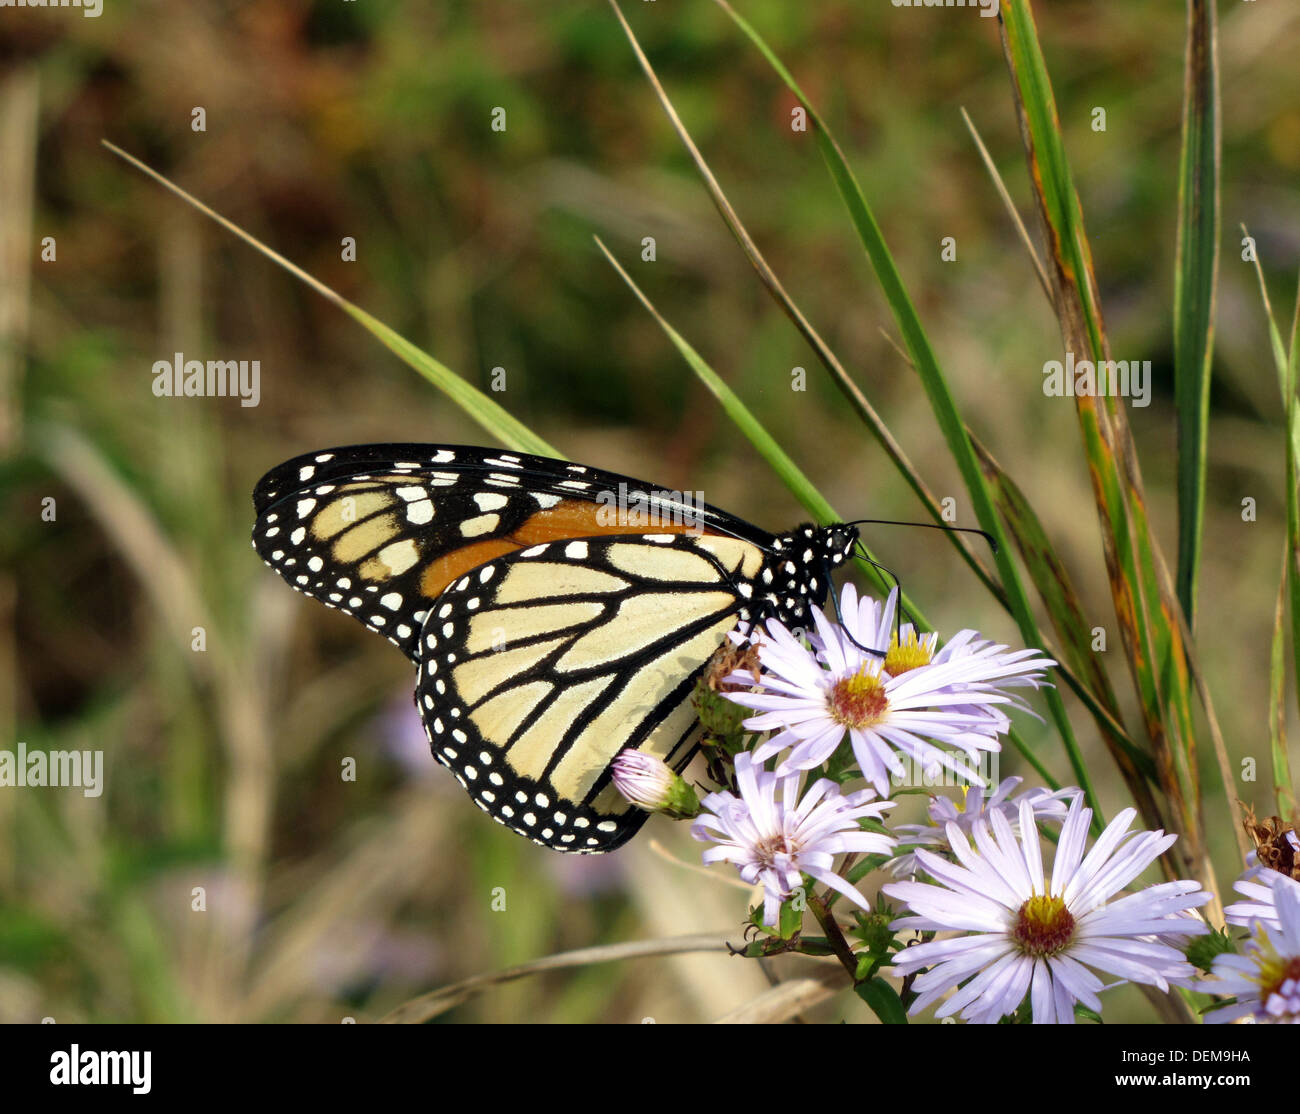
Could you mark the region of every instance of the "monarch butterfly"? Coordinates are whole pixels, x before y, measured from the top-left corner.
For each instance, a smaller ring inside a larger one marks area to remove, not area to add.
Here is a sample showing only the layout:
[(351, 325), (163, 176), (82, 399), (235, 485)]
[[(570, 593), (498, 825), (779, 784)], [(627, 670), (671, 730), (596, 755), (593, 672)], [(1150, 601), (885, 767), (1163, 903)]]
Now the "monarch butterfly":
[(850, 556), (859, 534), (853, 525), (809, 526), (775, 536), (717, 508), (627, 477), (543, 457), (466, 446), (374, 444), (307, 453), (274, 467), (255, 487), (254, 549), (293, 588), (347, 613), (398, 646), (417, 666), (416, 702), (434, 756), (493, 818), (541, 845), (564, 852), (596, 853), (614, 850), (636, 833), (648, 814), (628, 804), (611, 782), (610, 762), (627, 747), (655, 754), (680, 773), (695, 752), (699, 736), (692, 696), (696, 681), (734, 626), (775, 617), (792, 627), (807, 627), (810, 605), (824, 603), (833, 568)]

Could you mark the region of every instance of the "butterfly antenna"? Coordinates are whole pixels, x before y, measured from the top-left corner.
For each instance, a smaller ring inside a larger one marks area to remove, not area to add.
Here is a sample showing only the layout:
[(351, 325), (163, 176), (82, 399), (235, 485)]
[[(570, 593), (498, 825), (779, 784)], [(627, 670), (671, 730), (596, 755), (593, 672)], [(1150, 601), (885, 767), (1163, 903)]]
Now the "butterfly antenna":
[[(887, 656), (888, 651), (867, 646), (857, 640), (848, 629), (842, 613), (838, 594), (832, 588), (831, 598), (837, 621), (844, 635), (851, 643), (864, 652), (883, 659)], [(890, 579), (898, 590), (901, 599), (901, 584), (896, 574), (890, 569), (871, 558), (859, 541), (858, 548), (858, 556), (865, 562), (874, 567)], [(899, 632), (897, 611), (896, 607), (896, 638)], [(830, 573), (829, 567), (827, 573), (828, 577)]]
[(942, 530), (949, 533), (960, 532), (976, 534), (982, 537), (989, 545), (994, 555), (1000, 551), (996, 541), (992, 535), (983, 529), (934, 523), (922, 523), (903, 520), (891, 520), (863, 519), (850, 521), (843, 524), (848, 526), (867, 525), (893, 525)]
[[(871, 525), (893, 525), (942, 530), (949, 533), (956, 532), (970, 533), (978, 535), (986, 541), (995, 555), (1000, 551), (995, 538), (988, 532), (980, 528), (962, 527), (945, 524), (915, 522), (903, 520), (859, 519), (843, 523), (850, 526)], [(893, 581), (899, 593), (895, 616), (895, 637), (901, 644), (901, 626), (905, 617), (908, 624), (913, 622), (911, 616), (906, 614), (902, 604), (902, 590), (899, 578), (884, 566), (870, 558), (859, 542), (859, 555), (861, 559), (887, 574)]]
[(895, 641), (901, 644), (901, 626), (905, 618), (908, 623), (912, 623), (912, 616), (906, 614), (903, 604), (903, 592), (900, 579), (891, 569), (870, 557), (864, 545), (859, 540), (858, 547), (858, 557), (881, 572), (891, 580), (897, 593), (895, 606), (894, 627), (894, 635)]

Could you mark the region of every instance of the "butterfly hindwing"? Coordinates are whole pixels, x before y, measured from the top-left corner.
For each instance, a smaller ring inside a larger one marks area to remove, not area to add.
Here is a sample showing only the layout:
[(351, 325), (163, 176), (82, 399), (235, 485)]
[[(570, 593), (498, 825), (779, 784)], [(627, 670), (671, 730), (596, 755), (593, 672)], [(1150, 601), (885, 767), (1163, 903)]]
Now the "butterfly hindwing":
[(489, 561), (451, 585), (431, 609), (422, 628), (416, 698), (435, 757), (450, 769), (482, 809), (520, 833), (552, 849), (587, 853), (612, 850), (634, 834), (648, 814), (632, 808), (611, 785), (608, 764), (626, 747), (651, 752), (680, 771), (696, 749), (696, 718), (691, 696), (698, 676), (734, 625), (743, 600), (735, 584), (752, 579), (763, 559), (759, 548), (738, 539), (691, 535), (607, 536), (547, 543)]

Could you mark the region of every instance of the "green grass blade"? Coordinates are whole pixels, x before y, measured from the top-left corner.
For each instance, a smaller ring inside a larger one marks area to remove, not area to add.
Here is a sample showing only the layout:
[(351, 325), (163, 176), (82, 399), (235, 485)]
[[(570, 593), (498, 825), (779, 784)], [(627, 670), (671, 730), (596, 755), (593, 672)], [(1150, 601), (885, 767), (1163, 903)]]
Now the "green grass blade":
[[(593, 237), (607, 260), (664, 332), (695, 374), (719, 402), (723, 410), (769, 465), (781, 481), (815, 520), (822, 524), (843, 521), (842, 517), (730, 387), (676, 329), (664, 318), (599, 237)], [(880, 591), (886, 592), (894, 586), (877, 569), (866, 563), (859, 564)], [(927, 630), (932, 629), (910, 599), (901, 596), (905, 608), (914, 619)]]
[[(682, 121), (615, 0), (609, 1), (640, 65), (670, 121), (697, 168), (717, 210), (768, 291), (796, 327), (846, 397), (938, 524), (943, 521), (938, 503), (884, 423), (833, 352), (783, 286), (740, 219)], [(945, 535), (1003, 608), (1012, 611), (1006, 594), (972, 550), (967, 535), (949, 531)], [(1117, 721), (1082, 684), (1068, 666), (1060, 664), (1057, 672), (1114, 735), (1131, 745)], [(1048, 785), (1060, 786), (1014, 732), (1012, 742)], [(711, 373), (704, 380), (716, 394), (720, 380)], [(1023, 226), (1013, 208), (1012, 214), (1023, 234)], [(1040, 633), (1036, 642), (1049, 650)], [(911, 365), (910, 357), (900, 348), (900, 355)], [(971, 126), (978, 145), (983, 145)]]
[(961, 107), (961, 114), (995, 187), (1032, 262), (1041, 287), (1049, 302), (1052, 298), (1052, 289), (1045, 269), (1027, 229), (999, 171), (966, 109)]
[(1119, 704), (1109, 678), (1092, 643), (1092, 633), (1070, 576), (1037, 516), (1019, 488), (981, 443), (975, 441), (976, 450), (1006, 525), (1057, 634), (1064, 662), (1081, 683), (1074, 691), (1087, 703), (1108, 745), (1119, 750), (1114, 756), (1136, 798), (1151, 795), (1141, 781), (1145, 776), (1154, 779), (1155, 770), (1148, 755), (1141, 751), (1124, 730)]
[[(1182, 837), (1163, 864), (1169, 873), (1190, 871), (1217, 894), (1212, 864), (1206, 848), (1197, 756), (1192, 683), (1180, 606), (1171, 579), (1161, 576), (1162, 562), (1150, 527), (1141, 475), (1124, 405), (1112, 396), (1077, 395), (1076, 409), (1101, 525), (1106, 561), (1119, 627), (1163, 793), (1168, 800)], [(1081, 208), (1069, 171), (1054, 98), (1028, 0), (1004, 0), (1001, 9), (1003, 42), (1045, 242), (1054, 303), (1066, 350), (1095, 363), (1110, 359)]]
[(1188, 0), (1187, 46), (1178, 205), (1179, 209), (1174, 306), (1174, 350), (1175, 394), (1178, 424), (1178, 551), (1176, 584), (1179, 601), (1194, 630), (1197, 580), (1203, 532), (1209, 392), (1212, 364), (1220, 214), (1220, 115), (1218, 93), (1217, 30), (1215, 0)]
[(485, 430), (506, 445), (520, 451), (558, 458), (563, 455), (492, 399), (435, 358), (359, 307), (345, 302), (341, 308), (395, 354), (442, 392)]
[(446, 395), (486, 431), (505, 445), (516, 450), (554, 457), (562, 455), (496, 402), (439, 361), (248, 233), (142, 162), (107, 141), (101, 141), (104, 147), (211, 219), (296, 277), (350, 316), (405, 362)]
[[(941, 506), (884, 422), (833, 351), (787, 291), (748, 231), (692, 138), (618, 5), (617, 0), (608, 0), (637, 60), (669, 120), (694, 164), (719, 214), (751, 264), (761, 282), (804, 339), (853, 409), (872, 433), (936, 524), (945, 524)], [(990, 591), (1006, 606), (1005, 596), (1000, 586), (975, 551), (970, 535), (948, 530), (944, 536)]]
[[(927, 394), (944, 439), (960, 471), (980, 526), (997, 541), (997, 566), (1010, 608), (1026, 646), (1040, 646), (1043, 641), (998, 515), (960, 413), (904, 283), (865, 196), (835, 138), (796, 81), (756, 30), (725, 1), (715, 0), (776, 71), (807, 112), (820, 151), (892, 311), (909, 356)], [(1059, 693), (1053, 688), (1045, 691), (1046, 702), (1075, 776), (1099, 822), (1102, 815), (1082, 754)]]
[[(1295, 689), (1300, 700), (1300, 488), (1300, 403), (1297, 399), (1297, 364), (1300, 358), (1300, 280), (1297, 287), (1297, 299), (1288, 342), (1284, 341), (1273, 310), (1257, 251), (1255, 265), (1287, 429), (1285, 445), (1287, 528), (1286, 549), (1282, 583), (1286, 589), (1291, 635)], [(1275, 795), (1283, 815), (1294, 815), (1295, 793), (1285, 738), (1285, 702), (1281, 694), (1275, 691), (1276, 677), (1271, 675), (1270, 734)], [(1282, 632), (1275, 626), (1272, 661), (1273, 671), (1284, 670), (1284, 650), (1279, 644)], [(1276, 621), (1282, 623), (1280, 610)], [(1242, 234), (1249, 235), (1243, 224)]]
[(1269, 725), (1271, 761), (1276, 800), (1280, 816), (1291, 817), (1296, 816), (1296, 802), (1286, 738), (1285, 655), (1285, 621), (1284, 616), (1291, 559), (1289, 539), (1283, 553), (1282, 568), (1276, 604), (1270, 655), (1270, 705)]
[[(1293, 312), (1287, 364), (1285, 409), (1289, 416), (1289, 436), (1287, 440), (1288, 522), (1287, 540), (1290, 558), (1288, 576), (1293, 656), (1300, 658), (1300, 474), (1300, 402), (1297, 398), (1297, 374), (1300, 367), (1300, 279), (1298, 279), (1296, 304)], [(1273, 772), (1276, 801), (1282, 814), (1294, 819), (1300, 814), (1297, 810), (1296, 785), (1292, 775), (1286, 743), (1284, 737), (1273, 755)], [(1300, 697), (1300, 664), (1296, 664), (1297, 692)]]

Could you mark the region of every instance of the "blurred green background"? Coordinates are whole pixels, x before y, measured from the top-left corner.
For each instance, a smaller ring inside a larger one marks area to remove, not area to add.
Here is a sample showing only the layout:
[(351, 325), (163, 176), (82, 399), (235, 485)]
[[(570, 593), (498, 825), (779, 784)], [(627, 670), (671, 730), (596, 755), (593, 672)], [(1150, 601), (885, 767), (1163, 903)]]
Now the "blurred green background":
[[(103, 749), (106, 792), (0, 789), (0, 1021), (371, 1020), (424, 989), (570, 947), (691, 932), (738, 931), (746, 894), (703, 870), (684, 826), (657, 820), (615, 857), (559, 857), (488, 823), (426, 752), (403, 657), (350, 621), (290, 592), (249, 549), (252, 484), (266, 469), (299, 451), (370, 440), (481, 442), (477, 426), (327, 302), (104, 151), (102, 137), (135, 154), (486, 390), (494, 367), (507, 369), (503, 405), (574, 459), (686, 489), (774, 530), (803, 517), (595, 249), (598, 233), (672, 322), (750, 404), (844, 515), (918, 519), (924, 515), (730, 241), (604, 0), (402, 4), (393, 0), (166, 3), (109, 3), (100, 19), (67, 10), (0, 9), (0, 553), (1, 746)], [(746, 0), (738, 6), (769, 40), (845, 143), (971, 425), (1031, 497), (1099, 624), (1110, 629), (1112, 678), (1132, 708), (1071, 401), (1043, 398), (1041, 365), (1061, 355), (1055, 319), (958, 114), (966, 106), (1026, 215), (1030, 193), (995, 21), (965, 10), (897, 9), (888, 2)], [(1223, 232), (1200, 644), (1233, 760), (1258, 758), (1262, 779), (1239, 790), (1266, 809), (1268, 644), (1283, 527), (1282, 443), (1275, 382), (1254, 274), (1240, 256), (1241, 221), (1255, 234), (1279, 313), (1288, 314), (1300, 251), (1300, 7), (1266, 0), (1222, 4)], [(717, 7), (706, 0), (626, 0), (624, 9), (689, 129), (774, 268), (878, 408), (937, 494), (971, 512), (913, 374), (880, 331), (893, 326), (809, 134), (790, 130), (791, 97)], [(1036, 6), (1117, 357), (1154, 362), (1154, 403), (1130, 412), (1165, 553), (1174, 550), (1171, 308), (1184, 25), (1182, 4), (1055, 1)], [(500, 987), (448, 1014), (452, 1020), (664, 1021), (713, 1019), (767, 987), (764, 972), (741, 959), (694, 957), (591, 967)], [(932, 531), (876, 528), (870, 542), (943, 632), (972, 625), (1013, 643), (1016, 629)], [(154, 397), (152, 364), (180, 350), (187, 358), (261, 360), (261, 403)], [(1075, 717), (1109, 813), (1128, 803), (1089, 720)], [(1222, 796), (1207, 805), (1222, 880), (1238, 871)], [(1054, 736), (1022, 715), (1024, 734), (1060, 778), (1069, 772)], [(844, 995), (811, 1016), (868, 1020), (866, 1008)], [(893, 819), (916, 820), (922, 801), (910, 797)], [(808, 368), (807, 393), (789, 391), (796, 366)], [(957, 238), (957, 261), (939, 258), (945, 236)]]

